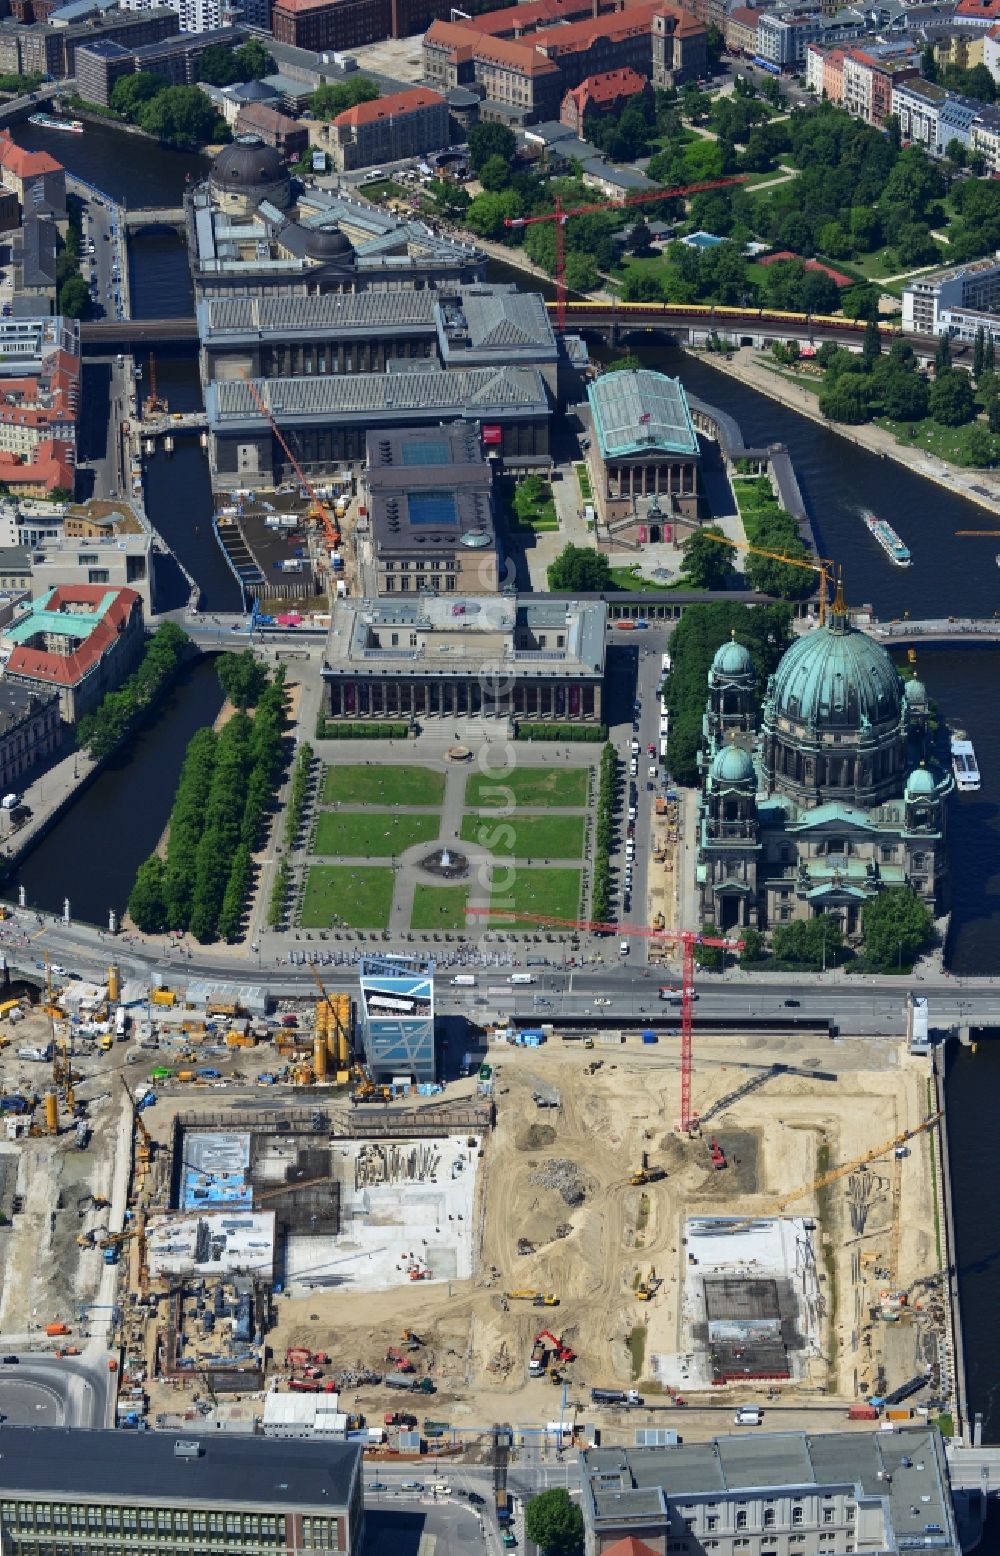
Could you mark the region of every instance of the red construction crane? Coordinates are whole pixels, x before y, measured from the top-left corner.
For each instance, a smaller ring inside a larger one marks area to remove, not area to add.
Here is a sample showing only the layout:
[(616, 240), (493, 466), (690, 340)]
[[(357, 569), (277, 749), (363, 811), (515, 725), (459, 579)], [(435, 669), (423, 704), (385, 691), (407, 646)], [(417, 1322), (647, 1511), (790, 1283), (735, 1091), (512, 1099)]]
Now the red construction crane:
[(271, 411), (253, 381), (247, 377), (245, 383), (259, 411), (267, 420), (275, 437), (282, 447), (300, 482), (307, 492), (311, 502), (311, 514), (322, 526), (332, 549), (338, 548), (342, 538), (340, 529), (322, 502), (279, 428)]
[(557, 321), (560, 332), (564, 332), (566, 320), (565, 255), (564, 230), (567, 221), (573, 217), (638, 205), (744, 183), (748, 179), (746, 174), (729, 176), (708, 181), (629, 196), (620, 201), (606, 201), (564, 208), (559, 195), (555, 195), (555, 207), (553, 211), (531, 216), (505, 219), (504, 226), (508, 228), (523, 228), (540, 223), (555, 222), (555, 275), (557, 305)]
[(695, 947), (704, 946), (733, 951), (743, 950), (743, 940), (720, 937), (713, 937), (689, 930), (673, 931), (579, 919), (555, 918), (547, 915), (513, 912), (471, 906), (466, 909), (469, 914), (496, 918), (503, 921), (529, 922), (554, 928), (569, 928), (592, 933), (639, 937), (680, 945), (682, 953), (681, 1025), (681, 1101), (679, 1127), (685, 1134), (698, 1124), (697, 1115), (692, 1112), (691, 1096)]

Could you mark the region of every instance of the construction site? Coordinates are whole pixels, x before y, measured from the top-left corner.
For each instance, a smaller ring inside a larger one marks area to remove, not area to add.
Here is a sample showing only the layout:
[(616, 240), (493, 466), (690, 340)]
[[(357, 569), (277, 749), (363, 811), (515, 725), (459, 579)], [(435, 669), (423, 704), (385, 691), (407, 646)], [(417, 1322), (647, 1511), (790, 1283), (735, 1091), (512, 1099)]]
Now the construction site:
[[(346, 1431), (396, 1413), (399, 1392), (434, 1395), (431, 1444), (456, 1444), (496, 1419), (545, 1423), (558, 1411), (577, 1426), (630, 1437), (644, 1410), (685, 1407), (688, 1432), (713, 1429), (733, 1401), (778, 1402), (790, 1425), (824, 1410), (868, 1420), (900, 1388), (914, 1396), (906, 1410), (947, 1410), (951, 1391), (948, 1317), (940, 1261), (929, 1061), (894, 1042), (831, 1038), (819, 1033), (696, 1034), (685, 1084), (677, 1041), (618, 1031), (547, 1033), (525, 1047), (506, 1029), (470, 1032), (472, 1072), (436, 1096), (401, 1095), (388, 1107), (356, 1056), (352, 1004), (343, 994), (257, 1011), (254, 989), (212, 1002), (201, 989), (149, 992), (148, 1015), (117, 1022), (123, 991), (111, 978), (108, 989), (69, 984), (76, 1008), (54, 992), (40, 1006), (14, 1000), (23, 1041), (5, 1071), (4, 1208), (11, 1205), (0, 1321), (13, 1332), (44, 1315), (84, 1337), (102, 1268), (117, 1265), (114, 1342), (121, 1368), (120, 1422), (129, 1427), (175, 1425), (197, 1411), (253, 1430), (271, 1394), (336, 1395)], [(132, 1166), (119, 1219), (112, 1216), (119, 1142), (132, 1138)], [(259, 1085), (277, 1076), (310, 1089), (261, 1105)], [(400, 1449), (406, 1421), (394, 1423), (380, 1452)]]

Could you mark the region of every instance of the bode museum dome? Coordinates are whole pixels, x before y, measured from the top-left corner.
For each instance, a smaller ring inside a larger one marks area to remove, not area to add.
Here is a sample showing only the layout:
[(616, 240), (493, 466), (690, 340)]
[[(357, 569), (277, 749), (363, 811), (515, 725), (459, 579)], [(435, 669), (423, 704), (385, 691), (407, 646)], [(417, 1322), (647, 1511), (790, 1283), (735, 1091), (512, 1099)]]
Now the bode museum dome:
[(910, 885), (934, 912), (940, 911), (945, 868), (946, 798), (954, 783), (950, 772), (940, 772), (928, 761), (927, 696), (920, 681), (904, 682), (883, 645), (852, 625), (839, 593), (828, 622), (797, 639), (782, 657), (759, 702), (752, 656), (734, 637), (717, 650), (708, 676), (697, 847), (697, 876), (702, 920), (728, 930), (752, 926), (762, 930), (827, 911), (840, 917), (846, 936), (858, 933), (862, 904), (885, 886)]

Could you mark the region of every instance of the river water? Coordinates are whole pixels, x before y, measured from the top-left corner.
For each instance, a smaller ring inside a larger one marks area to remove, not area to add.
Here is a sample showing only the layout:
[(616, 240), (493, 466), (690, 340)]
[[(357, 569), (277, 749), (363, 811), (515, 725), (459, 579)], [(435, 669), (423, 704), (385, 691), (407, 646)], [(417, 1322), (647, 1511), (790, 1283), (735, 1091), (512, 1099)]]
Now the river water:
[(64, 896), (69, 897), (74, 918), (105, 925), (111, 908), (122, 914), (139, 864), (155, 848), (169, 812), (188, 740), (200, 728), (214, 721), (222, 705), (222, 694), (211, 658), (203, 658), (184, 670), (149, 724), (140, 730), (25, 860), (4, 888), (6, 895), (16, 898), (18, 885), (25, 886), (27, 905), (61, 913)]
[[(734, 415), (748, 444), (787, 443), (822, 552), (842, 565), (849, 602), (870, 605), (881, 616), (992, 615), (999, 605), (1000, 574), (993, 559), (1000, 543), (956, 538), (956, 529), (999, 527), (985, 511), (915, 476), (894, 461), (882, 460), (673, 348), (641, 339), (625, 343), (649, 364), (679, 377), (690, 391)], [(219, 694), (209, 667), (201, 665), (178, 687), (164, 716), (138, 740), (129, 759), (103, 776), (21, 869), (29, 899), (57, 910), (68, 893), (75, 915), (99, 921), (124, 903), (138, 864), (154, 845), (167, 813), (185, 742), (219, 707)], [(984, 778), (980, 794), (956, 797), (949, 814), (953, 914), (948, 959), (955, 973), (1000, 975), (1000, 736), (995, 715), (998, 661), (993, 648), (938, 648), (921, 650), (918, 670), (947, 720), (965, 727), (975, 744)], [(997, 1216), (992, 1211), (992, 1133), (1000, 1084), (1000, 1045), (988, 1041), (952, 1056), (948, 1084), (956, 1226), (971, 1409), (984, 1412), (986, 1437), (1000, 1440), (1000, 1335), (994, 1318), (1000, 1299)], [(205, 589), (208, 608), (229, 609), (238, 603), (238, 590), (213, 538), (207, 462), (196, 440), (181, 440), (174, 456), (159, 453), (147, 464), (147, 504), (154, 523)], [(114, 131), (101, 126), (75, 138), (25, 125), (16, 137), (25, 144), (47, 148), (81, 176), (137, 205), (176, 203), (189, 171), (196, 176), (205, 162), (143, 144), (140, 157)], [(190, 308), (190, 285), (183, 247), (178, 236), (152, 232), (133, 245), (132, 281), (135, 312), (147, 316), (178, 314)], [(158, 386), (177, 410), (201, 403), (195, 358), (165, 354), (157, 359)], [(890, 520), (914, 553), (912, 568), (895, 569), (866, 532), (859, 515), (865, 507)], [(109, 814), (128, 819), (116, 832), (116, 852), (109, 863), (105, 841)], [(491, 277), (535, 286), (503, 265), (490, 265)]]

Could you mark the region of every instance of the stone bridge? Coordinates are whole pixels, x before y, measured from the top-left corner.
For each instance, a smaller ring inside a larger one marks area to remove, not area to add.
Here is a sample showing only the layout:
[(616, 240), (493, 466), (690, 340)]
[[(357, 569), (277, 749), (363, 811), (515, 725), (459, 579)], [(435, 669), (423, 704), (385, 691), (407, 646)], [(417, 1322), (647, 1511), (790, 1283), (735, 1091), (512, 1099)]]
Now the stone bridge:
[(60, 94), (68, 89), (68, 82), (40, 88), (33, 94), (13, 99), (0, 106), (0, 129), (5, 129), (27, 120), (31, 114), (49, 109), (54, 101)]
[(136, 207), (126, 209), (123, 213), (123, 221), (127, 230), (132, 231), (151, 226), (163, 226), (183, 229), (185, 225), (185, 211), (183, 207)]
[(874, 637), (888, 644), (906, 645), (929, 642), (965, 642), (1000, 643), (1000, 615), (992, 618), (960, 618), (954, 617), (923, 620), (902, 619), (886, 622), (857, 618), (857, 624)]

